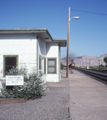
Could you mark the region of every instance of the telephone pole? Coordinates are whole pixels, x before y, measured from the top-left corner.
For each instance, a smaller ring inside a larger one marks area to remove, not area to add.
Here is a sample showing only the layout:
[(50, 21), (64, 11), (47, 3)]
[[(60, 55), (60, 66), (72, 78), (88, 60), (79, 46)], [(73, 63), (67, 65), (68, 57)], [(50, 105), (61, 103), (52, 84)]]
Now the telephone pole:
[(68, 67), (69, 61), (69, 37), (70, 25), (70, 8), (69, 6), (68, 15), (68, 34), (67, 47), (67, 59), (66, 66), (67, 64), (66, 74), (67, 79), (69, 76), (69, 65)]
[[(69, 6), (68, 15), (68, 33), (67, 46), (67, 54), (66, 67), (67, 65), (66, 74), (67, 79), (69, 76), (69, 37), (70, 25), (70, 8)], [(76, 16), (74, 17), (71, 18), (78, 19), (79, 19), (79, 17)]]

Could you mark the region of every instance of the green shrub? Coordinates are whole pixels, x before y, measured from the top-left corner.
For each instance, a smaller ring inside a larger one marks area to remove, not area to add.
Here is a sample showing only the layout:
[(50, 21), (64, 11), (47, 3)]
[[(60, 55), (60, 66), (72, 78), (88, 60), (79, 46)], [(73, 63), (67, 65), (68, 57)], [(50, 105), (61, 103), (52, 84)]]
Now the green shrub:
[(101, 63), (101, 65), (99, 65), (98, 69), (100, 70), (104, 69), (104, 67)]
[(13, 86), (13, 88), (9, 89), (9, 86), (8, 88), (4, 82), (2, 85), (3, 87), (1, 91), (2, 95), (2, 97), (7, 98), (19, 98), (32, 99), (41, 98), (41, 95), (42, 97), (44, 90), (45, 92), (45, 88), (42, 80), (41, 79), (42, 74), (37, 74), (33, 73), (29, 74), (28, 73), (26, 68), (19, 68), (21, 69), (16, 68), (12, 68), (7, 74), (8, 75), (23, 75), (24, 77), (24, 85), (22, 86)]
[(100, 70), (101, 70), (105, 69), (105, 65), (104, 67), (102, 64), (98, 66), (90, 66), (91, 69)]
[(106, 64), (105, 66), (107, 67), (107, 56), (106, 58), (105, 56), (104, 61)]
[(61, 62), (61, 69), (64, 69), (65, 65)]

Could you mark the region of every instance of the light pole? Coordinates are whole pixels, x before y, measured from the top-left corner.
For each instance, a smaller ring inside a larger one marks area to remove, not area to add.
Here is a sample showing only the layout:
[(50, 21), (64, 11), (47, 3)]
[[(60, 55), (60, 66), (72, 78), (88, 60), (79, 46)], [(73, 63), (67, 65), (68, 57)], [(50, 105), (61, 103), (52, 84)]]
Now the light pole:
[[(67, 60), (66, 65), (67, 63), (66, 76), (68, 79), (69, 75), (69, 68), (68, 70), (69, 65), (68, 67), (69, 61), (69, 37), (70, 25), (70, 18), (71, 20), (70, 15), (70, 8), (69, 6), (68, 15), (68, 35), (67, 48)], [(79, 19), (79, 17), (75, 17), (77, 16), (71, 18), (78, 19)]]

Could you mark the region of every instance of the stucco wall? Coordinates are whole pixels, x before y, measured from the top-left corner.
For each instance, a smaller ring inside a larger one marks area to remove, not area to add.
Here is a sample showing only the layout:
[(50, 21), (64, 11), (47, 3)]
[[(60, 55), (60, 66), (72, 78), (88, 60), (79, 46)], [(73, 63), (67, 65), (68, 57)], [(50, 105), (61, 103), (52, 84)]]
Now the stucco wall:
[[(60, 62), (59, 53), (60, 49), (59, 48), (58, 43), (54, 43), (50, 42), (51, 43), (47, 43), (44, 41), (42, 41), (42, 38), (38, 37), (38, 41), (36, 35), (36, 34), (5, 34), (5, 37), (4, 35), (0, 35), (0, 79), (4, 78), (3, 77), (3, 56), (6, 55), (17, 55), (18, 57), (18, 66), (26, 66), (28, 70), (28, 72), (30, 72), (34, 69), (37, 69), (37, 65), (39, 69), (39, 55), (45, 58), (46, 58), (46, 74), (44, 74), (42, 78), (44, 81), (45, 82), (59, 82), (60, 80), (60, 74), (59, 69), (60, 71), (60, 67), (59, 60)], [(47, 71), (47, 58), (56, 58), (57, 62), (56, 67), (56, 74), (48, 74)]]
[[(56, 58), (57, 60), (56, 68), (57, 66), (56, 70), (57, 70), (56, 74), (47, 74), (46, 77), (46, 81), (49, 82), (59, 82), (59, 48), (58, 43), (47, 43), (47, 52), (46, 50), (47, 54), (47, 58)], [(46, 64), (46, 66), (47, 66), (47, 65)]]
[(37, 42), (36, 35), (32, 34), (8, 34), (10, 35), (6, 34), (8, 35), (3, 36), (5, 35), (0, 35), (0, 78), (3, 78), (3, 55), (18, 55), (18, 64), (19, 66), (26, 65), (26, 68), (27, 66), (29, 73), (32, 69), (36, 69), (36, 62), (37, 52), (36, 45), (37, 47)]
[(46, 42), (44, 41), (39, 37), (38, 40), (38, 51), (39, 55), (43, 55), (46, 56)]
[[(47, 43), (41, 40), (41, 38), (38, 38), (38, 61), (39, 61), (39, 55), (46, 58), (46, 74), (44, 74), (42, 78), (44, 81), (45, 82), (59, 82), (60, 80), (59, 65), (59, 48), (58, 43), (53, 43), (49, 42)], [(56, 67), (57, 72), (56, 70), (56, 74), (49, 74), (47, 73), (47, 69), (48, 65), (47, 64), (47, 59), (50, 58), (56, 58), (57, 62)], [(38, 66), (39, 66), (39, 62), (38, 62)]]

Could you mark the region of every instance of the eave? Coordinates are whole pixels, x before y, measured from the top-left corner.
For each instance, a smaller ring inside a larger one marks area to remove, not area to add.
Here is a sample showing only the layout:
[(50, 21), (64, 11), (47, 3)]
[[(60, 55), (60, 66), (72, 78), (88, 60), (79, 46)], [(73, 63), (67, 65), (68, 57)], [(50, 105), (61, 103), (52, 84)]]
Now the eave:
[(38, 36), (41, 36), (44, 41), (47, 42), (55, 42), (60, 43), (58, 44), (62, 47), (65, 47), (66, 45), (66, 39), (53, 39), (50, 34), (46, 28), (32, 28), (28, 29), (0, 29), (0, 34), (24, 34), (25, 32), (25, 34), (29, 33), (38, 34)]

